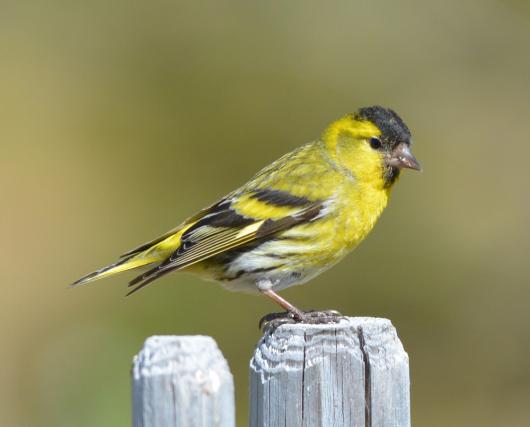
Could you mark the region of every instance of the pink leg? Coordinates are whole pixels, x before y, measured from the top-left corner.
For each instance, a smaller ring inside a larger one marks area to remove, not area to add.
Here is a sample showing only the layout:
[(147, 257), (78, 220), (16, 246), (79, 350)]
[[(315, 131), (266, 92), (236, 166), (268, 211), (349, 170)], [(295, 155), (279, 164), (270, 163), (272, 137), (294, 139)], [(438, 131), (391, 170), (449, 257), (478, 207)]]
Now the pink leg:
[(261, 290), (262, 293), (270, 298), (286, 310), (293, 314), (294, 317), (299, 320), (302, 320), (304, 316), (302, 311), (297, 308), (291, 304), (286, 300), (272, 290), (268, 289), (269, 290)]

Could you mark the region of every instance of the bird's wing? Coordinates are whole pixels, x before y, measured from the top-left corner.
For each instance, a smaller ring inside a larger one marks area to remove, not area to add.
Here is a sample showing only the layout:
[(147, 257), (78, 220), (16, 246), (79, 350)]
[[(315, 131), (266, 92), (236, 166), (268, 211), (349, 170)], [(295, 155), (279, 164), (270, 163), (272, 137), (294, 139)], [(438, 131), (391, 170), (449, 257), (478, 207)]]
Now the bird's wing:
[(129, 256), (138, 254), (150, 248), (163, 241), (169, 237), (174, 235), (188, 226), (198, 221), (213, 211), (219, 203), (217, 203), (199, 211), (195, 216), (189, 218), (185, 221), (176, 227), (168, 231), (162, 235), (158, 237), (120, 255), (120, 258), (129, 257)]
[(158, 278), (174, 270), (181, 269), (227, 251), (251, 242), (260, 240), (299, 224), (311, 221), (318, 218), (324, 206), (323, 202), (319, 200), (314, 201), (301, 197), (297, 197), (283, 191), (262, 189), (254, 191), (249, 191), (244, 194), (231, 195), (194, 217), (194, 221), (187, 221), (187, 228), (181, 237), (179, 246), (169, 257), (156, 267), (133, 279), (129, 285), (135, 287), (127, 295), (132, 294)]

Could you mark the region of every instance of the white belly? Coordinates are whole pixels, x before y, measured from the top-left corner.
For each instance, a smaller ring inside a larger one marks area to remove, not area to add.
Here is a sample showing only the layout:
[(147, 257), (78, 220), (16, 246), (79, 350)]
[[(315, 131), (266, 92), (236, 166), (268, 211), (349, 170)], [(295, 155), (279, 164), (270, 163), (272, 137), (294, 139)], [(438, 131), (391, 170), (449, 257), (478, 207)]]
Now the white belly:
[[(313, 278), (328, 268), (328, 266), (322, 267), (311, 266), (299, 268), (293, 267), (289, 260), (278, 257), (270, 256), (271, 251), (266, 248), (257, 249), (241, 255), (232, 261), (226, 271), (226, 277), (231, 279), (219, 281), (225, 288), (232, 291), (238, 291), (250, 293), (258, 293), (260, 286), (266, 286), (275, 291), (279, 291), (288, 287), (305, 283)], [(276, 252), (277, 256), (282, 254)]]

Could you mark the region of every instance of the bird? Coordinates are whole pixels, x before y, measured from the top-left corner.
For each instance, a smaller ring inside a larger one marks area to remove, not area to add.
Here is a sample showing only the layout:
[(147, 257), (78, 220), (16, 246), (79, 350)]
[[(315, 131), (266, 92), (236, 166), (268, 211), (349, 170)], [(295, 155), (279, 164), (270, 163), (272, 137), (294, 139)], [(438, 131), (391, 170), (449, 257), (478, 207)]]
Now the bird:
[(387, 205), (391, 192), (403, 169), (421, 170), (420, 164), (411, 152), (411, 131), (394, 110), (376, 105), (361, 108), (331, 123), (319, 138), (291, 151), (261, 170), (246, 183), (164, 234), (121, 255), (118, 261), (82, 277), (70, 285), (74, 287), (130, 270), (142, 269), (140, 274), (130, 281), (127, 297), (171, 272), (188, 272), (218, 283), (229, 290), (266, 295), (277, 303), (296, 321), (305, 321), (306, 313), (283, 298), (278, 292), (291, 286), (306, 283), (341, 260), (367, 236)]

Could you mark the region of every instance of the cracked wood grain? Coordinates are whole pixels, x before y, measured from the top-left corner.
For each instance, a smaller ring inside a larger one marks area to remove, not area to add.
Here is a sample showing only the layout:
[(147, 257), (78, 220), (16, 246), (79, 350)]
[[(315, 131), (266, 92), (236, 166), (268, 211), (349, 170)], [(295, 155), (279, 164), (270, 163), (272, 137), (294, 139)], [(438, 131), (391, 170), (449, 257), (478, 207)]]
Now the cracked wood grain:
[(256, 349), (250, 364), (250, 406), (249, 423), (251, 427), (286, 426), (290, 427), (305, 426), (410, 427), (409, 367), (408, 358), (394, 328), (388, 319), (362, 318), (346, 318), (337, 324), (314, 325), (302, 324), (287, 324), (274, 329), (266, 330)]

